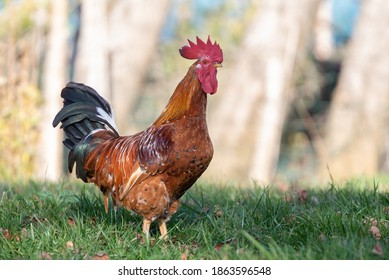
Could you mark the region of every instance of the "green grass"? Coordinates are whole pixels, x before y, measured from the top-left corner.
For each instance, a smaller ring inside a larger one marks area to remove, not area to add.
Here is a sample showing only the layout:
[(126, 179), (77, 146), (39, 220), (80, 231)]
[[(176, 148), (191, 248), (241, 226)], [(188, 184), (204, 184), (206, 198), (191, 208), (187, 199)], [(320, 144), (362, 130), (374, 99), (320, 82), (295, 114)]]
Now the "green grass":
[[(307, 189), (307, 198), (299, 198), (297, 189), (282, 193), (273, 187), (242, 189), (203, 183), (195, 185), (181, 200), (182, 206), (168, 223), (170, 238), (168, 242), (161, 241), (155, 224), (151, 231), (152, 241), (148, 243), (143, 241), (141, 230), (142, 218), (124, 209), (105, 214), (100, 194), (94, 186), (66, 182), (55, 185), (35, 182), (21, 185), (0, 184), (0, 259), (91, 259), (97, 256), (113, 259), (323, 259), (389, 259), (389, 193), (376, 183), (350, 182), (345, 185)], [(373, 223), (380, 231), (381, 237), (377, 241), (370, 230)]]

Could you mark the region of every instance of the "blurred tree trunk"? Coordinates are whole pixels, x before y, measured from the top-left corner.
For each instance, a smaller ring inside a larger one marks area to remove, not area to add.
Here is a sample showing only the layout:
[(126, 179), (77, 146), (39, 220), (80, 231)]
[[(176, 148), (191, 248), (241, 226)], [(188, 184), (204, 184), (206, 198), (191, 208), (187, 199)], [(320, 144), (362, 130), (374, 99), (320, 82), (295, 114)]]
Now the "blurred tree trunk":
[(75, 64), (75, 73), (73, 78), (75, 81), (84, 83), (89, 85), (96, 89), (100, 94), (106, 98), (110, 98), (109, 93), (108, 54), (107, 6), (107, 0), (81, 0), (81, 9), (80, 32)]
[(50, 14), (50, 20), (48, 42), (45, 60), (44, 71), (43, 94), (43, 101), (40, 130), (41, 131), (37, 170), (35, 174), (38, 178), (48, 180), (58, 180), (61, 174), (62, 166), (62, 138), (59, 129), (54, 129), (51, 125), (53, 118), (60, 109), (61, 105), (59, 94), (65, 82), (67, 66), (66, 59), (67, 55), (66, 51), (67, 39), (67, 0), (51, 1)]
[(91, 86), (110, 101), (114, 111), (116, 122), (121, 133), (128, 133), (131, 129), (131, 118), (135, 104), (138, 99), (142, 82), (148, 68), (148, 64), (155, 53), (160, 32), (168, 12), (168, 0), (157, 1), (147, 0), (127, 0), (115, 1), (99, 0), (95, 1), (83, 0), (81, 8), (81, 29), (79, 43), (79, 52), (76, 59), (76, 73), (74, 79), (87, 84)]
[(325, 61), (330, 59), (334, 53), (334, 48), (332, 32), (333, 31), (331, 10), (332, 9), (331, 4), (331, 0), (320, 0), (320, 4), (319, 4), (314, 26), (314, 42), (313, 51), (317, 60), (321, 61)]
[(375, 175), (379, 170), (380, 159), (384, 152), (384, 140), (386, 136), (388, 116), (389, 86), (389, 35), (388, 31), (389, 23), (389, 7), (384, 0), (361, 1), (361, 13), (353, 36), (349, 44), (337, 87), (336, 87), (326, 126), (325, 134), (326, 150), (321, 156), (320, 175), (328, 177), (327, 165), (334, 179), (339, 179), (359, 175)]
[(305, 54), (308, 33), (312, 25), (317, 8), (318, 0), (287, 1), (279, 0), (264, 0), (258, 2), (257, 11), (244, 39), (239, 53), (246, 55), (238, 55), (229, 80), (219, 91), (224, 95), (221, 99), (219, 109), (211, 123), (214, 127), (216, 152), (214, 166), (218, 167), (223, 166), (223, 170), (230, 178), (241, 179), (253, 179), (260, 183), (269, 183), (274, 176), (278, 160), (282, 131), (292, 96), (293, 72), (296, 61), (301, 53)]
[(144, 78), (150, 68), (149, 64), (153, 56), (156, 55), (160, 31), (165, 21), (167, 15), (169, 0), (156, 1), (150, 0), (133, 0), (131, 1), (115, 1), (110, 9), (109, 16), (109, 26), (110, 30), (109, 37), (109, 52), (112, 98), (112, 104), (114, 109), (116, 122), (121, 133), (126, 133), (133, 132), (134, 127), (131, 127), (131, 120), (136, 102), (141, 92), (141, 86)]

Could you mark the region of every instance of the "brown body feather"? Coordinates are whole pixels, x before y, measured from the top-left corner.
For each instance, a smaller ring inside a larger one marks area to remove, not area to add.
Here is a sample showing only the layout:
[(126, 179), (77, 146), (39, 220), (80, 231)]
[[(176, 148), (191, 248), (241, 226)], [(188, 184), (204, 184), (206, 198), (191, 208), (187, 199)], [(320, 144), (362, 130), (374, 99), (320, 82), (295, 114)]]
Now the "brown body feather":
[(166, 108), (155, 122), (144, 131), (131, 136), (118, 136), (107, 130), (103, 130), (93, 133), (91, 142), (100, 141), (85, 160), (84, 167), (89, 182), (95, 183), (105, 195), (105, 205), (107, 210), (108, 195), (111, 194), (115, 205), (121, 205), (141, 215), (149, 222), (158, 219), (163, 222), (176, 212), (179, 204), (178, 200), (194, 183), (207, 168), (213, 156), (213, 147), (208, 132), (206, 121), (206, 109), (207, 97), (201, 87), (195, 71), (195, 65), (192, 65), (184, 79), (179, 83)]
[(143, 216), (143, 230), (148, 236), (151, 221), (158, 220), (160, 231), (163, 237), (167, 238), (166, 222), (179, 208), (179, 199), (195, 182), (207, 168), (213, 156), (213, 147), (208, 134), (206, 119), (207, 94), (215, 94), (218, 86), (216, 74), (223, 60), (223, 54), (219, 44), (211, 42), (210, 38), (205, 42), (196, 37), (197, 45), (188, 39), (189, 46), (183, 46), (179, 51), (182, 57), (189, 59), (197, 59), (184, 78), (178, 85), (163, 112), (152, 125), (143, 131), (130, 136), (120, 136), (117, 130), (109, 103), (92, 88), (83, 84), (72, 82), (68, 83), (61, 93), (64, 103), (63, 108), (58, 112), (53, 121), (54, 128), (60, 123), (67, 137), (63, 142), (69, 150), (68, 162), (69, 172), (76, 164), (76, 176), (86, 182), (91, 182), (98, 186), (104, 196), (104, 206), (108, 213), (109, 195), (113, 200), (114, 205), (123, 206)]

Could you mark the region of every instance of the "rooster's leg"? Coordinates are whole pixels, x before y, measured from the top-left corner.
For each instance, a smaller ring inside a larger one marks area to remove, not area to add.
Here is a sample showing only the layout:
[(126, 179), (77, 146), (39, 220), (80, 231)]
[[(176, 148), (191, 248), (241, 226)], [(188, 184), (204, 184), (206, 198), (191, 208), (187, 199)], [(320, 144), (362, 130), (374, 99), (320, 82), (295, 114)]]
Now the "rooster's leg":
[(145, 218), (144, 217), (142, 229), (144, 234), (145, 234), (147, 239), (149, 238), (150, 234), (150, 228), (151, 220), (149, 220)]
[(159, 228), (161, 235), (161, 237), (159, 238), (166, 240), (164, 241), (168, 240), (168, 236), (167, 231), (166, 221), (161, 219), (162, 220), (158, 220)]
[(113, 204), (115, 212), (116, 210), (117, 212), (117, 204), (115, 198), (113, 194), (111, 194)]
[(108, 203), (109, 203), (108, 199), (108, 195), (107, 194), (103, 194), (104, 204), (106, 214), (108, 214)]

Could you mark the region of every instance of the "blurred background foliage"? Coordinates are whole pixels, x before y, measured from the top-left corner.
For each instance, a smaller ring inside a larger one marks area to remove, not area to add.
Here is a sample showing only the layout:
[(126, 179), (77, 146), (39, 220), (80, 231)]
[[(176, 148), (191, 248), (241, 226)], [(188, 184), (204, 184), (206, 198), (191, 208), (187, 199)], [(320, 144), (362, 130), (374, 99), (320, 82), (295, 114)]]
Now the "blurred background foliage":
[(39, 137), (37, 126), (39, 122), (39, 108), (42, 102), (39, 86), (40, 64), (40, 29), (36, 14), (40, 8), (45, 8), (45, 3), (41, 1), (20, 1), (16, 4), (9, 1), (3, 1), (0, 5), (0, 51), (1, 55), (0, 64), (0, 148), (1, 153), (0, 168), (0, 177), (6, 179), (25, 178), (33, 175), (35, 165), (36, 147)]
[[(379, 144), (366, 140), (379, 150), (372, 161), (378, 163), (348, 172), (346, 160), (339, 164), (347, 168), (334, 170), (338, 163), (332, 163), (332, 142), (327, 139), (328, 131), (338, 129), (329, 127), (331, 111), (343, 66), (351, 48), (350, 44), (363, 10), (367, 12), (371, 5), (357, 0), (305, 0), (293, 1), (293, 7), (288, 1), (244, 0), (166, 0), (158, 2), (158, 8), (154, 1), (122, 0), (58, 0), (0, 0), (0, 180), (37, 179), (57, 180), (66, 173), (62, 169), (66, 156), (60, 142), (55, 140), (59, 133), (48, 120), (54, 116), (42, 117), (49, 109), (58, 110), (61, 105), (59, 96), (61, 88), (48, 88), (45, 84), (48, 78), (66, 82), (70, 80), (87, 83), (98, 90), (111, 101), (123, 134), (132, 133), (149, 125), (160, 113), (177, 84), (184, 75), (191, 62), (183, 61), (176, 51), (189, 39), (194, 40), (197, 35), (203, 39), (209, 35), (222, 46), (225, 60), (218, 75), (220, 87), (218, 94), (209, 98), (209, 115), (210, 133), (215, 139), (215, 159), (206, 175), (214, 180), (225, 178), (234, 181), (248, 181), (252, 179), (263, 182), (329, 179), (327, 165), (338, 178), (363, 175), (371, 176), (386, 171), (386, 133), (380, 136)], [(46, 68), (49, 51), (55, 48), (55, 33), (66, 37), (64, 51), (59, 52), (58, 65), (64, 59), (63, 67), (65, 75), (58, 77)], [(267, 140), (260, 137), (269, 134), (276, 133), (265, 150), (272, 151), (272, 155), (264, 160), (268, 165), (262, 169), (257, 153), (264, 154), (258, 147)], [(225, 114), (238, 118), (242, 111), (252, 112), (247, 122), (238, 125), (251, 128), (244, 129), (230, 127)], [(279, 83), (281, 87), (276, 107), (266, 107), (269, 102), (266, 90)], [(269, 80), (265, 74), (278, 58), (281, 62), (280, 80)], [(240, 99), (248, 98), (253, 79), (262, 86), (253, 92), (251, 106), (239, 107)], [(267, 131), (257, 123), (261, 119), (272, 119), (279, 115), (280, 126), (271, 126), (273, 131)], [(65, 25), (55, 27), (53, 19), (62, 12), (66, 19)], [(251, 78), (242, 70), (249, 67), (261, 67)], [(121, 56), (139, 58), (120, 65)], [(380, 126), (380, 132), (387, 129), (386, 114)], [(48, 143), (55, 146), (54, 152), (44, 152)], [(97, 85), (91, 77), (100, 77), (102, 72), (104, 78)], [(376, 17), (386, 17), (386, 9), (381, 9)], [(235, 133), (240, 135), (234, 142), (228, 138)], [(372, 28), (378, 23), (387, 27), (387, 23), (371, 22)], [(375, 98), (369, 92), (365, 92), (365, 98)], [(386, 64), (386, 56), (376, 62)], [(271, 116), (262, 116), (264, 111), (270, 111)], [(377, 39), (387, 42), (387, 35)], [(119, 108), (120, 103), (127, 103), (127, 107)], [(369, 48), (363, 45), (360, 40), (360, 49)], [(361, 110), (350, 105), (351, 110)], [(237, 112), (231, 109), (235, 103)], [(46, 141), (42, 148), (42, 137)], [(62, 161), (59, 165), (51, 161)], [(381, 53), (382, 48), (375, 51)]]

